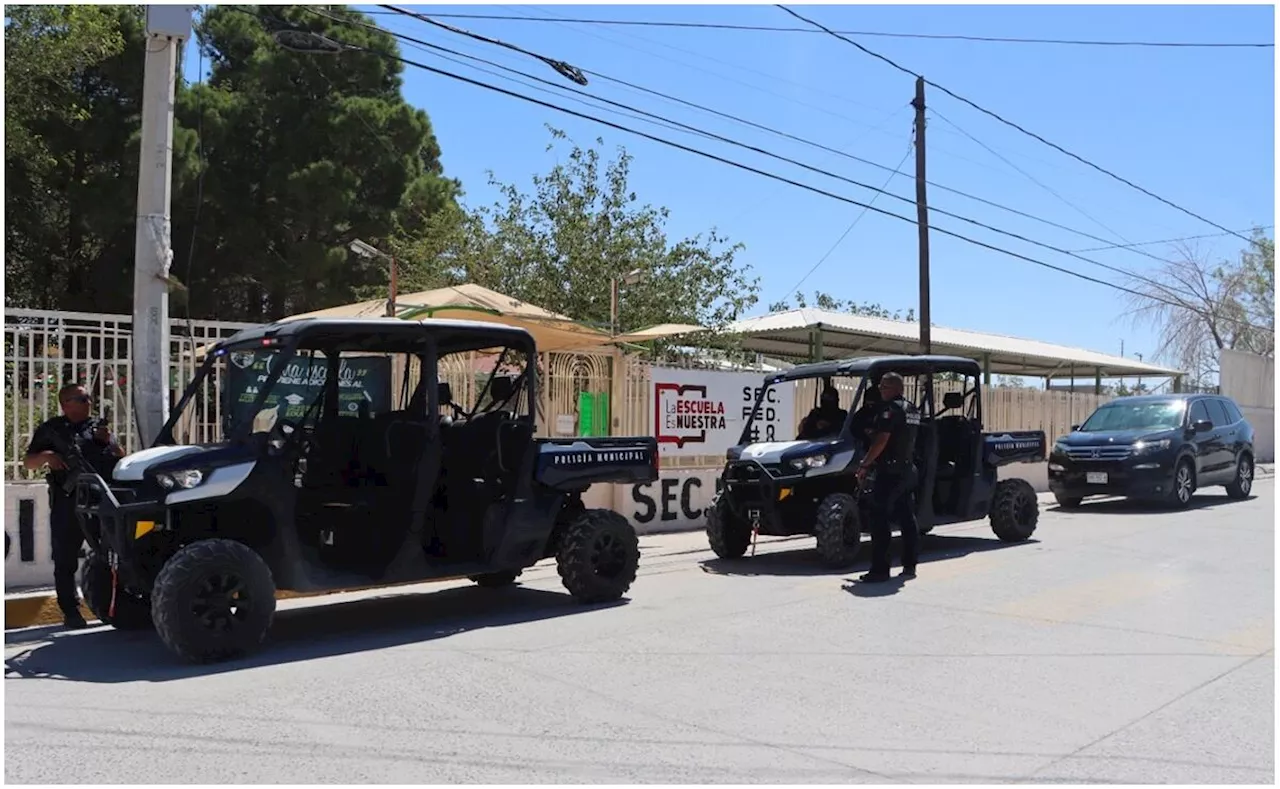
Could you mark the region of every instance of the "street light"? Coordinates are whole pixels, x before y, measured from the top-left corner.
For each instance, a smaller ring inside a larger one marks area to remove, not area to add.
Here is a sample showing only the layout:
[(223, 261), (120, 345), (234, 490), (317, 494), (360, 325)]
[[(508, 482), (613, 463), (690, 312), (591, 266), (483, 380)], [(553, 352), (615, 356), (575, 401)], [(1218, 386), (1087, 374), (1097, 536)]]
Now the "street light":
[(635, 284), (641, 281), (646, 277), (641, 269), (635, 269), (621, 277), (615, 277), (611, 278), (611, 297), (610, 316), (611, 336), (617, 336), (618, 289), (620, 283), (630, 285)]
[(395, 303), (397, 294), (397, 265), (395, 257), (382, 252), (376, 248), (359, 239), (354, 239), (349, 246), (350, 250), (360, 256), (367, 259), (384, 258), (390, 262), (389, 294), (387, 305), (387, 317), (394, 317), (396, 313)]

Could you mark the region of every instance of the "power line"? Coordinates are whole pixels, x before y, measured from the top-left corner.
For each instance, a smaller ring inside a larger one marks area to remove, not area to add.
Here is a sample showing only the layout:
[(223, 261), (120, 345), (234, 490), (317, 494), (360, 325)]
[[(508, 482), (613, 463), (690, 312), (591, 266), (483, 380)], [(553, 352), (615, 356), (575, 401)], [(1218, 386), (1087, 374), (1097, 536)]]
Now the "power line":
[(809, 270), (784, 297), (783, 301), (790, 298), (803, 284), (834, 252), (870, 209), (879, 195), (884, 193), (889, 183), (896, 177), (901, 174), (902, 167), (910, 156), (912, 149), (910, 145), (900, 162), (881, 187), (881, 191), (876, 193), (869, 202), (855, 218), (831, 247)]
[[(930, 34), (875, 31), (835, 31), (844, 35), (909, 39), (969, 41), (973, 42), (1051, 45), (1172, 48), (1274, 48), (1274, 43), (1202, 42), (1171, 42), (1116, 40), (1082, 40), (985, 36), (952, 34)], [(565, 22), (583, 24), (625, 26), (799, 33), (812, 34), (820, 31), (805, 28), (721, 23), (705, 23), (658, 20), (619, 20), (588, 18), (564, 18), (534, 17), (494, 14), (448, 13), (433, 13), (435, 17), (532, 22)], [(376, 11), (364, 11), (376, 15), (389, 13)]]
[(1125, 242), (1130, 242), (1123, 235), (1111, 228), (1059, 193), (1033, 176), (1029, 173), (949, 119), (935, 108), (929, 108), (930, 113), (943, 121), (970, 140), (1003, 162), (1036, 185), (1063, 203), (1108, 232)]
[[(872, 202), (881, 194), (915, 206), (914, 200), (788, 157), (640, 109), (619, 102), (585, 93), (577, 89), (569, 88), (479, 57), (461, 53), (402, 34), (391, 32), (393, 36), (421, 45), (492, 65), (503, 70), (555, 87), (573, 91), (611, 105), (657, 119), (665, 124), (673, 124), (690, 132), (770, 157), (837, 180), (872, 191), (874, 196)], [(1128, 278), (1144, 282), (1176, 298), (1180, 295), (1161, 283), (1128, 270), (1100, 262), (1057, 246), (1038, 241), (950, 211), (934, 208), (935, 213), (950, 217), (996, 233), (1078, 259), (1098, 267), (1123, 275)], [(1138, 250), (1138, 254), (1151, 255)], [(896, 167), (892, 174), (897, 174)]]
[[(915, 220), (850, 198), (705, 151), (584, 113), (438, 68), (390, 53), (377, 51), (338, 41), (350, 51), (361, 51), (527, 102), (612, 128), (752, 173), (791, 184), (799, 188), (913, 224)], [(1153, 301), (1206, 314), (1202, 311), (1183, 303), (1166, 301), (1141, 292), (990, 244), (947, 229), (934, 226), (933, 231), (1021, 260), (1080, 279)], [(1220, 316), (1219, 319), (1236, 323), (1260, 330), (1265, 328)]]
[[(582, 69), (583, 73), (595, 78), (616, 84), (638, 92), (649, 94), (667, 101), (720, 117), (854, 161), (888, 172), (893, 172), (893, 168), (871, 160), (756, 122), (638, 84), (589, 69)], [(1075, 228), (939, 183), (927, 181), (930, 186), (1082, 237), (1105, 244), (1113, 244), (1112, 240)], [(386, 30), (391, 35), (425, 46), (440, 47), (394, 31)], [(1131, 250), (1136, 253), (1163, 262), (1167, 261), (1139, 250)], [(392, 13), (418, 18), (415, 14), (397, 11)], [(495, 66), (491, 61), (482, 60)]]
[[(794, 91), (780, 92), (767, 88), (755, 81), (747, 81), (677, 58), (653, 52), (619, 39), (598, 33), (586, 27), (580, 32), (613, 45), (620, 45), (645, 55), (667, 61), (715, 77), (796, 105), (862, 126), (868, 126), (863, 121), (833, 110), (824, 104), (817, 104), (795, 98)], [(881, 112), (880, 109), (842, 94), (820, 89), (811, 84), (785, 78), (772, 73), (715, 57), (703, 52), (686, 49), (663, 41), (656, 41), (634, 34), (623, 34), (633, 39), (717, 64), (810, 93), (834, 99), (841, 102)], [(563, 22), (555, 16), (547, 16), (546, 20), (577, 34), (579, 30)]]
[[(677, 131), (683, 130), (664, 120), (649, 120), (634, 113), (608, 109), (572, 96), (565, 95), (520, 79), (513, 78), (485, 68), (469, 64), (441, 52), (481, 62), (562, 90), (561, 85), (497, 63), (493, 61), (464, 53), (356, 20), (341, 18), (311, 7), (303, 6), (304, 10), (343, 25), (362, 28), (388, 34), (403, 41), (412, 47), (447, 61), (516, 83), (533, 90), (569, 100), (582, 105)], [(581, 93), (597, 101), (605, 101), (591, 94)], [(712, 137), (704, 132), (693, 132), (705, 137)], [(362, 117), (362, 122), (373, 131)], [(383, 136), (384, 145), (390, 146)]]
[[(1150, 191), (1127, 179), (1082, 157), (1004, 117), (932, 81), (924, 79), (927, 84), (987, 115), (1092, 168), (1141, 192), (1177, 210), (1225, 232), (1234, 233), (1227, 228)], [(795, 17), (812, 25), (907, 74), (916, 77), (923, 77), (885, 56), (870, 50), (861, 44), (838, 33), (780, 4), (778, 7)], [(1246, 241), (1251, 240), (1241, 235), (1239, 237)]]
[[(569, 88), (482, 58), (462, 53), (402, 34), (388, 31), (394, 37), (491, 65), (501, 69), (554, 87), (573, 91), (611, 105), (657, 119), (665, 124), (673, 124), (696, 134), (752, 151), (873, 192), (872, 204), (867, 204), (870, 209), (876, 197), (882, 194), (915, 206), (914, 200), (862, 182), (717, 134), (625, 104), (587, 93), (575, 88)], [(1090, 264), (1148, 284), (1169, 295), (1185, 306), (1178, 293), (1162, 283), (1131, 271), (1088, 258), (1060, 247), (1035, 240), (953, 212), (934, 208), (935, 212), (1011, 238), (1078, 259)], [(1138, 254), (1154, 257), (1148, 253), (1136, 250)], [(594, 72), (586, 71), (594, 76)]]
[(1087, 252), (1104, 251), (1116, 249), (1128, 249), (1136, 247), (1175, 243), (1210, 238), (1217, 238), (1229, 235), (1236, 235), (1254, 230), (1265, 230), (1273, 228), (1273, 225), (1261, 225), (1254, 228), (1231, 232), (1193, 235), (1167, 239), (1121, 244), (1117, 244), (1088, 248), (1077, 249), (1072, 251), (1082, 253)]
[(545, 63), (574, 83), (581, 85), (587, 85), (587, 80), (581, 70), (564, 61), (547, 57), (501, 40), (491, 38), (437, 21), (417, 13), (397, 8), (393, 6), (380, 4), (380, 7), (393, 12), (416, 18), (424, 22), (463, 36), (509, 49), (539, 60)]

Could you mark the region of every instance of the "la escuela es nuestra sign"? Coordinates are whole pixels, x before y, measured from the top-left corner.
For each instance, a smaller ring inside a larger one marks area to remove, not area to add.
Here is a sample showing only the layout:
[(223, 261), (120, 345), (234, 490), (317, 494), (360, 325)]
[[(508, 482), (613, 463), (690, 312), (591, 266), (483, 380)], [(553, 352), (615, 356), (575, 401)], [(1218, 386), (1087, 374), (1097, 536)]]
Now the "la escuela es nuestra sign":
[[(759, 373), (727, 372), (654, 367), (651, 373), (653, 411), (650, 416), (650, 428), (658, 443), (660, 455), (674, 457), (718, 455), (723, 457), (727, 449), (738, 444), (763, 385), (763, 375)], [(770, 388), (749, 436), (748, 442), (788, 440), (795, 435), (794, 383), (787, 383)]]

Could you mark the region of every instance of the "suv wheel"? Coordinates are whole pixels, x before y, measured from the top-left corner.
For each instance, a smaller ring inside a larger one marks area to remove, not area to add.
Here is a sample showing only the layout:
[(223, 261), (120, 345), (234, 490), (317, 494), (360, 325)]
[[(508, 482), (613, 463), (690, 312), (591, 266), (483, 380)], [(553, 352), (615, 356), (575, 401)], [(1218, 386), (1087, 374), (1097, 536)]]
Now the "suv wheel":
[(1190, 505), (1196, 486), (1194, 467), (1190, 460), (1183, 458), (1176, 467), (1172, 487), (1169, 496), (1169, 504), (1176, 509), (1185, 509)]
[(850, 494), (836, 493), (825, 497), (818, 505), (814, 533), (817, 543), (817, 550), (824, 564), (833, 568), (845, 568), (855, 561), (861, 545), (861, 518), (857, 501)]
[(569, 525), (561, 543), (557, 556), (557, 569), (563, 584), (573, 597), (585, 604), (619, 600), (628, 590), (636, 578), (640, 556), (636, 531), (622, 515), (610, 510), (594, 509), (586, 511)]
[(1039, 507), (1037, 495), (1032, 485), (1024, 479), (1005, 479), (997, 483), (991, 506), (990, 521), (992, 529), (999, 540), (1006, 542), (1021, 542), (1030, 538), (1037, 527), (1039, 512)]
[(709, 544), (714, 553), (721, 559), (737, 559), (742, 557), (750, 545), (751, 537), (751, 527), (740, 518), (735, 517), (723, 501), (719, 499), (707, 512), (706, 532)]
[(80, 568), (78, 583), (85, 605), (101, 622), (120, 630), (143, 630), (152, 628), (151, 603), (143, 596), (130, 593), (122, 588), (115, 590), (115, 605), (114, 616), (111, 615), (113, 580), (110, 564), (104, 556), (90, 552)]
[(1230, 498), (1239, 500), (1248, 498), (1251, 492), (1254, 473), (1254, 465), (1251, 457), (1243, 454), (1238, 461), (1235, 479), (1225, 487)]
[(243, 543), (224, 539), (206, 539), (185, 546), (167, 561), (155, 582), (152, 595), (152, 615), (158, 635), (170, 649), (187, 660), (203, 663), (232, 659), (246, 655), (260, 647), (273, 621), (276, 605), (274, 580), (266, 562), (252, 549)]

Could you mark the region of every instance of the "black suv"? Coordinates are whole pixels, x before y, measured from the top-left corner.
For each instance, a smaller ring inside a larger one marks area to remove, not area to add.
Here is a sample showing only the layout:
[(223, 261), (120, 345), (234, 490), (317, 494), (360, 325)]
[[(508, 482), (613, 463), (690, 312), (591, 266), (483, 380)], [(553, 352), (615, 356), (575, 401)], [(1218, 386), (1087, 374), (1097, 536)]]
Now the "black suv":
[(1231, 398), (1215, 395), (1173, 394), (1122, 397), (1100, 406), (1082, 425), (1074, 426), (1070, 434), (1058, 440), (1051, 450), (1048, 468), (1049, 486), (1061, 507), (1077, 507), (1086, 496), (1102, 495), (1159, 500), (1177, 508), (1186, 508), (1198, 487), (1225, 486), (1231, 499), (1248, 498), (1254, 477), (1253, 430)]

